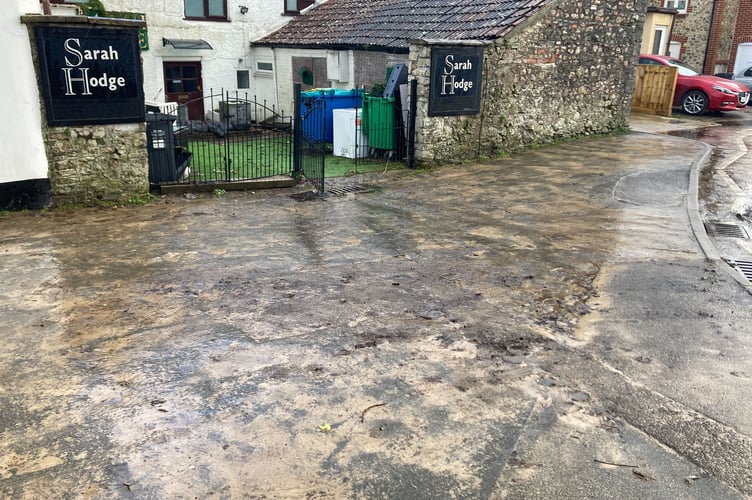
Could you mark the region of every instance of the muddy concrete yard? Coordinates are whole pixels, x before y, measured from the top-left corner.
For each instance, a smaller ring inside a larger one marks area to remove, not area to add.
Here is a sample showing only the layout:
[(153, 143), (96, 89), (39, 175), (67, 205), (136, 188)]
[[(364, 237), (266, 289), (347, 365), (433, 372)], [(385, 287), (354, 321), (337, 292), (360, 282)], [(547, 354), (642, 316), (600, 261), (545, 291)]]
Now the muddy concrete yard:
[[(540, 359), (553, 364), (562, 346), (587, 344), (576, 328), (591, 312), (607, 305), (593, 284), (604, 265), (640, 251), (624, 213), (637, 203), (620, 190), (645, 190), (642, 174), (666, 175), (672, 164), (683, 173), (699, 147), (680, 139), (654, 138), (633, 134), (558, 146), (480, 165), (466, 165), (425, 172), (397, 171), (337, 181), (362, 185), (365, 191), (301, 203), (284, 190), (163, 198), (146, 206), (0, 215), (0, 445), (0, 497), (21, 498), (530, 498), (543, 491), (584, 498), (605, 487), (649, 498), (699, 494), (684, 479), (697, 469), (615, 416), (583, 388), (544, 369)], [(705, 486), (718, 499), (737, 495), (722, 484), (706, 477)], [(683, 196), (687, 176), (680, 174), (667, 183), (669, 195)]]

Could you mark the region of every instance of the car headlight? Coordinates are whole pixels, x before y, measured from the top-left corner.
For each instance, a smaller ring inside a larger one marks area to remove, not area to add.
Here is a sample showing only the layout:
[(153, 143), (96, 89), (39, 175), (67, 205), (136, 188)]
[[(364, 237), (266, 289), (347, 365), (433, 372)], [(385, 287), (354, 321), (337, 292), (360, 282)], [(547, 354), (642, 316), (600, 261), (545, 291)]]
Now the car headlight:
[(726, 88), (719, 85), (714, 85), (712, 88), (722, 93), (730, 95), (736, 95), (736, 92)]

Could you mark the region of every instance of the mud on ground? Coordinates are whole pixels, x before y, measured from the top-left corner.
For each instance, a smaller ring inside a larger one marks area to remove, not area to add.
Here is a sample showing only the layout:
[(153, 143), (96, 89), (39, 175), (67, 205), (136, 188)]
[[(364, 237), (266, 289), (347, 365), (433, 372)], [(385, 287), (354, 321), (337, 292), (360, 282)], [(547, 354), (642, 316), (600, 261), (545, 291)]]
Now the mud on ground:
[[(303, 498), (352, 497), (431, 498), (513, 496), (514, 486), (552, 466), (545, 457), (532, 463), (517, 456), (523, 433), (532, 448), (535, 434), (556, 426), (594, 455), (611, 459), (625, 451), (600, 447), (596, 435), (618, 435), (624, 428), (585, 394), (539, 369), (535, 359), (572, 335), (578, 320), (600, 304), (593, 283), (601, 265), (614, 257), (624, 236), (613, 188), (625, 172), (601, 141), (615, 141), (626, 154), (639, 145), (631, 135), (526, 153), (493, 163), (421, 172), (401, 171), (347, 180), (362, 182), (368, 191), (304, 202), (291, 199), (292, 191), (228, 193), (221, 197), (166, 197), (148, 206), (22, 214), (0, 217), (0, 316), (5, 334), (0, 339), (0, 494), (5, 497), (164, 498)], [(653, 140), (652, 149), (639, 152), (646, 163), (663, 157), (663, 140)]]

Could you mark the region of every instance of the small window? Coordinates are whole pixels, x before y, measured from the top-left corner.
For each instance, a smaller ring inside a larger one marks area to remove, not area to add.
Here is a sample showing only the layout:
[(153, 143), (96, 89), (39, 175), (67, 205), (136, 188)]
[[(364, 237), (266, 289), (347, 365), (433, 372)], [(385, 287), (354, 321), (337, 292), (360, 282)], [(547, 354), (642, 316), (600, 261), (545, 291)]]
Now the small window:
[(237, 70), (237, 89), (250, 89), (250, 79), (248, 70)]
[(306, 8), (314, 4), (316, 2), (313, 0), (284, 0), (284, 13), (290, 15), (296, 15)]
[(257, 71), (268, 72), (272, 72), (273, 70), (273, 63), (269, 62), (259, 62), (261, 61), (257, 62)]
[(687, 12), (687, 6), (688, 0), (664, 0), (664, 7), (669, 8), (676, 9), (679, 13), (683, 14)]
[(184, 0), (184, 11), (186, 19), (207, 20), (227, 20), (227, 13), (226, 0)]

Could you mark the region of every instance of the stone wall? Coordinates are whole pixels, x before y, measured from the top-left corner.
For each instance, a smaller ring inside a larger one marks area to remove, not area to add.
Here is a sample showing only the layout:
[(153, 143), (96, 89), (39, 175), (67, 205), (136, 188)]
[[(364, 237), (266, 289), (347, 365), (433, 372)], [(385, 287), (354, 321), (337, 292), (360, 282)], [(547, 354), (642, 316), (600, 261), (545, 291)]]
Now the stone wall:
[(674, 27), (671, 40), (678, 41), (682, 44), (681, 55), (681, 59), (701, 71), (705, 61), (705, 55), (708, 42), (708, 38), (712, 8), (712, 1), (702, 0), (694, 0), (688, 3), (687, 15), (677, 15), (675, 21)]
[(49, 163), (49, 177), (51, 185), (53, 204), (57, 206), (74, 205), (90, 205), (105, 202), (122, 202), (133, 196), (148, 193), (149, 189), (148, 176), (148, 163), (145, 124), (122, 124), (120, 125), (96, 125), (76, 127), (48, 127), (43, 130)]
[(536, 143), (546, 143), (566, 138), (607, 133), (627, 126), (637, 59), (648, 0), (619, 1), (618, 7), (606, 0), (563, 0), (551, 4), (520, 26), (509, 36), (485, 47), (481, 112), (476, 115), (449, 117), (428, 117), (428, 107), (431, 42), (415, 42), (410, 45), (410, 76), (418, 79), (418, 108), (416, 128), (416, 159), (419, 164), (445, 163), (482, 156), (493, 156)]
[(711, 41), (711, 46), (716, 45), (715, 40), (717, 41), (717, 49), (708, 62), (713, 66), (709, 68), (713, 73), (720, 72), (725, 72), (732, 64), (732, 45), (737, 22), (737, 18), (739, 10), (739, 0), (728, 0), (719, 22), (714, 26), (713, 41)]
[(682, 59), (704, 73), (710, 74), (727, 69), (731, 61), (732, 43), (739, 6), (739, 0), (693, 0), (689, 3), (686, 15), (677, 15), (673, 32), (672, 39), (682, 42)]
[[(149, 193), (148, 155), (146, 141), (146, 127), (144, 123), (68, 126), (52, 126), (48, 124), (44, 99), (40, 99), (40, 125), (47, 162), (47, 177), (50, 183), (51, 203), (56, 206), (77, 205), (95, 205), (104, 202), (123, 202), (134, 196)], [(30, 56), (39, 72), (37, 44), (33, 28), (35, 24), (52, 24), (60, 26), (91, 26), (116, 27), (129, 26), (128, 21), (81, 17), (23, 16), (21, 21), (28, 25), (31, 52)], [(41, 79), (37, 77), (37, 84), (41, 96)]]

